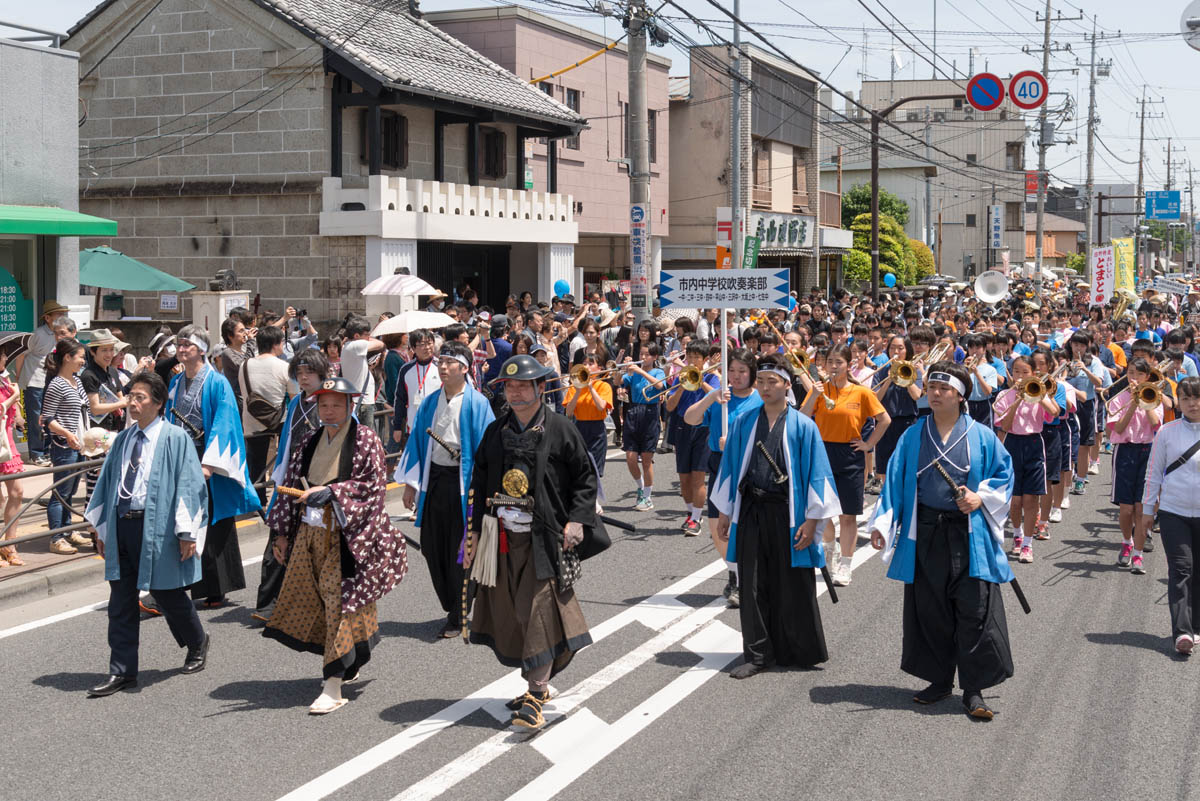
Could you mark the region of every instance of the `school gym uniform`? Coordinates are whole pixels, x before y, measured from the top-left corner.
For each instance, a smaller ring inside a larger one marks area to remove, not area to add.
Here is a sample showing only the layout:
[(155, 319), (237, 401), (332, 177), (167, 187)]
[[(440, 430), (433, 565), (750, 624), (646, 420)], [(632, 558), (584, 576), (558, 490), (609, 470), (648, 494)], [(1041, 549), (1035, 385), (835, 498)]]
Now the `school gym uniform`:
[(1120, 434), (1116, 429), (1117, 422), (1122, 419), (1129, 404), (1134, 401), (1129, 389), (1118, 394), (1110, 403), (1107, 423), (1110, 441), (1114, 444), (1112, 489), (1111, 502), (1117, 505), (1132, 505), (1141, 501), (1145, 490), (1147, 467), (1153, 440), (1159, 426), (1151, 426), (1147, 411), (1139, 408), (1135, 410), (1125, 431)]
[[(1067, 378), (1067, 383), (1076, 389), (1084, 398), (1078, 402), (1076, 415), (1078, 423), (1078, 445), (1083, 446), (1094, 445), (1097, 426), (1096, 397), (1095, 386), (1086, 373), (1080, 371), (1079, 375)], [(1109, 374), (1098, 357), (1092, 356), (1085, 362), (1088, 370), (1104, 379)], [(1102, 385), (1108, 384), (1102, 380)]]
[(1067, 395), (1065, 385), (1057, 381), (1054, 399), (1060, 410), (1059, 414), (1055, 416), (1044, 413), (1042, 432), (1041, 431), (1045, 455), (1047, 480), (1052, 484), (1060, 483), (1064, 460), (1064, 436), (1066, 436), (1066, 463), (1069, 463), (1069, 432), (1063, 424), (1066, 415), (1067, 403)]
[(824, 398), (818, 396), (813, 407), (813, 418), (819, 430), (833, 474), (842, 515), (859, 515), (863, 512), (864, 489), (865, 453), (853, 447), (851, 441), (861, 439), (865, 423), (886, 410), (872, 391), (863, 386), (850, 383), (841, 389), (828, 382), (825, 386), (825, 395), (834, 400), (834, 409), (828, 409)]
[[(1045, 414), (1040, 404), (1033, 402), (1023, 402), (1017, 410), (1004, 440), (1004, 445), (1011, 458), (1014, 478), (1013, 497), (1031, 495), (1041, 496), (1046, 494), (1046, 452), (1042, 436)], [(1020, 395), (1014, 387), (1001, 393), (995, 404), (994, 413), (996, 421), (1002, 420), (1014, 403), (1020, 402)]]
[[(709, 447), (709, 429), (706, 425), (689, 426), (683, 422), (684, 415), (691, 406), (703, 399), (706, 394), (713, 389), (719, 387), (719, 379), (714, 375), (704, 375), (704, 385), (695, 390), (677, 390), (680, 395), (678, 403), (670, 418), (670, 424), (674, 432), (675, 457), (677, 473), (682, 474), (708, 470), (710, 452)], [(679, 383), (677, 377), (671, 385)]]
[[(981, 424), (992, 428), (992, 390), (987, 389), (971, 371), (971, 389), (968, 399), (968, 412), (970, 417)], [(985, 361), (979, 366), (979, 372), (988, 386), (995, 388), (998, 384), (998, 378), (995, 368)]]
[(581, 394), (574, 411), (574, 422), (583, 438), (587, 449), (592, 459), (598, 476), (603, 477), (608, 443), (604, 421), (608, 414), (608, 409), (612, 407), (612, 386), (604, 381), (594, 381), (590, 384), (595, 387), (597, 395), (607, 405), (603, 408), (597, 408), (592, 399), (590, 391), (585, 386), (581, 391), (573, 387), (566, 390), (565, 404), (569, 404), (577, 391)]
[[(883, 409), (888, 412), (891, 422), (876, 446), (875, 470), (878, 475), (886, 474), (886, 468), (901, 436), (917, 418), (917, 406), (906, 388), (898, 387), (894, 383), (889, 385), (881, 401)], [(887, 372), (876, 373), (875, 386), (886, 379)]]
[[(640, 374), (630, 371), (622, 378), (622, 385), (628, 392), (629, 402), (624, 405), (624, 415), (623, 448), (626, 453), (652, 453), (656, 450), (661, 431), (659, 412), (659, 401), (649, 399), (660, 389), (648, 379)], [(665, 379), (665, 372), (657, 367), (648, 372), (652, 378), (661, 381)]]
[[(708, 443), (709, 454), (707, 468), (708, 475), (707, 490), (707, 511), (709, 519), (716, 519), (719, 515), (718, 507), (713, 503), (713, 491), (720, 470), (722, 455), (720, 439), (723, 435), (722, 422), (722, 405), (714, 402), (706, 409), (700, 425), (708, 429)], [(729, 424), (731, 428), (734, 419), (742, 410), (747, 401), (760, 398), (756, 390), (751, 390), (747, 397), (739, 397), (731, 393), (730, 399), (727, 405)]]

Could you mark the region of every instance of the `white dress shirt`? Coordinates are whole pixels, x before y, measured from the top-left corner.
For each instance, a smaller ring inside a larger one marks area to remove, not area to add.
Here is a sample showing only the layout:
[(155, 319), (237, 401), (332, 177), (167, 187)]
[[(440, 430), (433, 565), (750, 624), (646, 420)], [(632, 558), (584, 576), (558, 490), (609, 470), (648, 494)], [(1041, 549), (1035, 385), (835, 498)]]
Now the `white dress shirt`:
[(1142, 501), (1148, 512), (1157, 503), (1160, 509), (1183, 517), (1200, 518), (1200, 494), (1196, 491), (1200, 484), (1200, 452), (1195, 453), (1188, 462), (1164, 477), (1164, 471), (1200, 438), (1200, 424), (1181, 418), (1162, 426), (1154, 439), (1147, 469), (1146, 483)]
[[(431, 427), (434, 434), (447, 444), (461, 449), (460, 414), (465, 392), (465, 387), (448, 400), (444, 385), (441, 389)], [(436, 442), (430, 442), (432, 461), (435, 465), (445, 467), (455, 467), (459, 465), (459, 461), (453, 458), (448, 451)]]
[[(147, 439), (143, 444), (130, 502), (130, 510), (145, 510), (149, 477), (158, 438), (164, 422), (161, 416), (154, 419), (147, 427), (141, 430)], [(129, 434), (121, 460), (121, 480), (123, 481), (130, 462), (133, 448), (137, 440), (137, 432)]]

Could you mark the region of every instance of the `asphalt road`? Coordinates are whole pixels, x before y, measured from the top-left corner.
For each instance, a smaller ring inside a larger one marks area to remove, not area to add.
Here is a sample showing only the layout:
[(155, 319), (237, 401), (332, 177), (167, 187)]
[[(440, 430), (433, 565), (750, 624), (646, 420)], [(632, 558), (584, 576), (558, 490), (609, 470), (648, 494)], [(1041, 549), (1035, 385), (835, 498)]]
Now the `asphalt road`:
[[(1000, 799), (1189, 798), (1196, 795), (1197, 666), (1171, 656), (1162, 549), (1148, 555), (1148, 575), (1138, 577), (1116, 567), (1115, 511), (1108, 503), (1108, 463), (1035, 552), (1035, 563), (1016, 567), (1035, 613), (1023, 616), (1010, 590), (1004, 590), (1017, 676), (986, 694), (999, 713), (991, 723), (969, 721), (956, 698), (922, 709), (909, 700), (920, 683), (899, 671), (901, 586), (885, 578), (878, 559), (862, 539), (853, 582), (835, 606), (820, 598), (831, 660), (820, 669), (777, 671), (735, 683), (724, 672), (741, 657), (737, 615), (719, 600), (725, 578), (707, 537), (687, 539), (678, 532), (682, 506), (674, 490), (673, 456), (660, 456), (655, 512), (633, 513), (633, 484), (620, 460), (608, 463), (609, 512), (638, 526), (636, 533), (614, 532), (614, 548), (585, 564), (579, 592), (596, 640), (555, 682), (559, 717), (539, 735), (511, 734), (497, 721), (499, 703), (517, 693), (522, 684), (483, 648), (434, 639), (442, 620), (420, 555), (410, 550), (410, 575), (380, 606), (383, 641), (360, 681), (347, 687), (350, 704), (326, 718), (310, 718), (305, 709), (319, 692), (319, 660), (262, 639), (246, 605), (199, 613), (214, 638), (207, 670), (191, 677), (177, 674), (183, 658), (160, 619), (143, 623), (139, 689), (92, 701), (83, 692), (102, 678), (107, 662), (104, 611), (91, 611), (40, 625), (41, 620), (105, 598), (102, 585), (7, 612), (0, 636), (0, 672), (7, 684), (0, 708), (4, 745), (0, 799), (365, 799), (428, 798), (714, 799), (816, 796), (886, 799), (990, 797)], [(242, 545), (247, 558), (260, 553), (261, 539)], [(250, 589), (232, 596), (238, 605), (252, 603)], [(255, 585), (257, 564), (246, 569)]]

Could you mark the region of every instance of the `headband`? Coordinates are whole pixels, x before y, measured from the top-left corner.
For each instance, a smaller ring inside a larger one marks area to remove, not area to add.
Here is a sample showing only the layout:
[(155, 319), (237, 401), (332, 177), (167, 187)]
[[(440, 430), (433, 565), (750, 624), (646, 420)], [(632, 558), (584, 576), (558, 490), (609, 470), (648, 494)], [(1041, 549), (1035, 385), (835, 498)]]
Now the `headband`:
[(466, 356), (460, 353), (450, 350), (444, 350), (439, 353), (438, 358), (447, 358), (452, 359), (460, 363), (465, 369), (470, 370), (471, 366)]
[(948, 373), (944, 372), (933, 372), (928, 375), (927, 382), (939, 382), (947, 384), (953, 388), (965, 399), (968, 394), (964, 385), (959, 379)]
[(206, 354), (208, 352), (209, 348), (208, 344), (203, 341), (200, 337), (193, 334), (185, 337), (186, 341), (191, 342), (202, 354)]
[(759, 375), (768, 374), (775, 375), (790, 385), (792, 377), (784, 368), (774, 365), (767, 366), (758, 368), (757, 373)]

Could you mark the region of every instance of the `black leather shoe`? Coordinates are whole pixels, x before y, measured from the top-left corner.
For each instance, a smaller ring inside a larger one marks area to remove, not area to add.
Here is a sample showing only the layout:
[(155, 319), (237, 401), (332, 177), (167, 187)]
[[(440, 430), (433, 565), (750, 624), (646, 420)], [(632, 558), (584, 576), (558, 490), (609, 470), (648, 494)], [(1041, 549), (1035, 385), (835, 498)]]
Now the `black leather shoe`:
[(99, 685), (88, 690), (88, 697), (105, 697), (111, 695), (128, 688), (132, 688), (137, 686), (137, 681), (136, 677), (130, 677), (110, 675), (106, 681)]
[(181, 673), (190, 674), (199, 672), (205, 669), (208, 650), (210, 642), (210, 635), (206, 632), (201, 645), (196, 648), (189, 648)]

